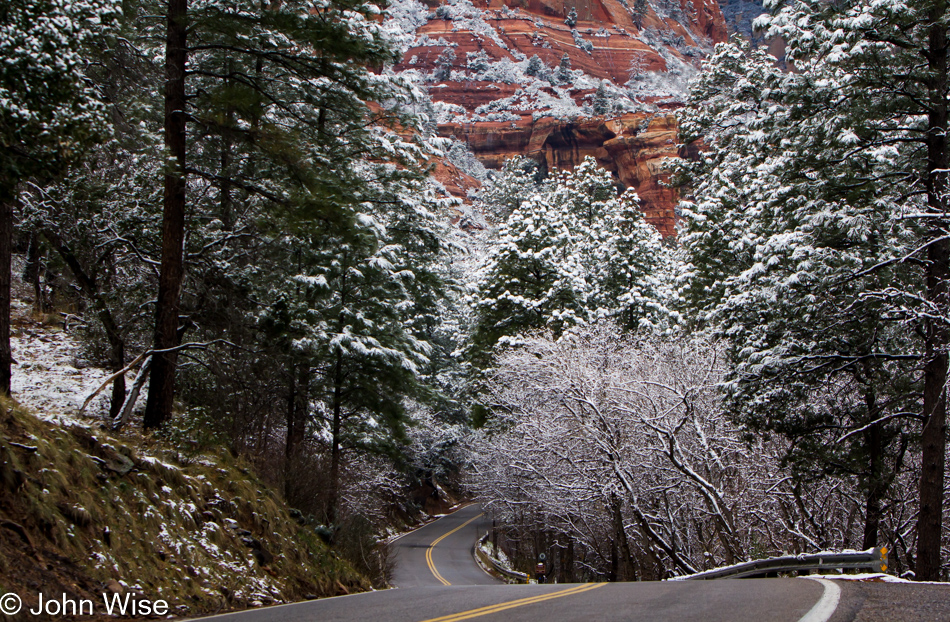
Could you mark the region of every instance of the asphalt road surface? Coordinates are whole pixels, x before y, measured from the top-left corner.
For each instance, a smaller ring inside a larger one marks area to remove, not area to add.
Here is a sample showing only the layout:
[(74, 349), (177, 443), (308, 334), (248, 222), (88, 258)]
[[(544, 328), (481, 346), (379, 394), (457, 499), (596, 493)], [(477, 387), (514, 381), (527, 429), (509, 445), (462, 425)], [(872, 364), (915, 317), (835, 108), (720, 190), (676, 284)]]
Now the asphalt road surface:
[(950, 621), (950, 585), (873, 584), (801, 579), (752, 579), (697, 582), (666, 582), (522, 585), (503, 585), (476, 566), (472, 556), (473, 544), (490, 526), (478, 506), (468, 506), (395, 540), (397, 564), (393, 580), (398, 589), (325, 599), (204, 618), (222, 622), (451, 622), (474, 620), (481, 622), (640, 622), (755, 622)]
[(393, 543), (396, 553), (396, 565), (392, 581), (397, 588), (410, 588), (430, 586), (501, 585), (499, 581), (487, 574), (474, 562), (472, 554), (475, 541), (487, 532), (491, 524), (478, 505), (469, 505), (405, 535)]

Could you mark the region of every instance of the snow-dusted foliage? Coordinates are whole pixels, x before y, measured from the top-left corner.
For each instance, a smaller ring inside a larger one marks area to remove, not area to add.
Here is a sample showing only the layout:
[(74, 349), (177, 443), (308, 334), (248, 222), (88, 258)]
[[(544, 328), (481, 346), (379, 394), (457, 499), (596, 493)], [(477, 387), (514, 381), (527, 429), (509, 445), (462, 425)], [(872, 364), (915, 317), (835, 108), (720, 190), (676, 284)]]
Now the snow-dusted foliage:
[[(390, 69), (397, 59), (392, 24), (378, 21), (379, 5), (361, 2), (218, 3), (189, 2), (187, 100), (184, 271), (181, 287), (177, 412), (172, 421), (176, 429), (210, 436), (253, 461), (262, 477), (282, 488), (289, 502), (335, 529), (347, 557), (384, 529), (390, 507), (412, 482), (416, 448), (405, 432), (409, 399), (436, 413), (427, 424), (457, 431), (459, 416), (433, 407), (453, 344), (439, 340), (446, 308), (443, 258), (449, 209), (459, 203), (426, 175), (433, 156), (465, 157), (465, 150), (433, 135), (438, 113), (421, 89), (418, 71), (397, 77)], [(20, 184), (16, 243), (29, 248), (28, 277), (41, 294), (58, 273), (60, 290), (35, 304), (41, 313), (69, 310), (72, 323), (81, 325), (89, 360), (119, 373), (112, 384), (113, 411), (131, 397), (125, 376), (146, 378), (141, 366), (151, 345), (155, 290), (162, 256), (161, 186), (167, 170), (162, 147), (165, 24), (145, 4), (126, 2), (127, 14), (82, 58), (64, 47), (61, 69), (77, 101), (94, 92), (109, 104), (67, 101), (71, 121), (81, 121), (87, 107), (109, 131), (68, 170), (56, 176), (34, 174)], [(75, 46), (87, 44), (79, 30), (95, 32), (97, 25), (66, 23), (56, 11), (89, 12), (89, 3), (27, 3), (14, 8), (46, 7), (56, 26), (76, 33)], [(55, 157), (65, 162), (89, 131), (51, 136), (54, 128), (38, 108), (31, 113), (64, 151)], [(56, 101), (40, 87), (55, 87), (48, 73), (30, 88), (44, 106)], [(404, 2), (393, 18), (419, 25), (419, 7)], [(4, 117), (3, 132), (27, 122)], [(3, 96), (22, 107), (27, 99)], [(370, 553), (360, 549), (357, 565)], [(25, 78), (29, 66), (15, 68)]]
[[(729, 408), (735, 419), (751, 428), (793, 439), (789, 454), (798, 475), (809, 481), (816, 469), (857, 479), (864, 507), (864, 547), (880, 542), (884, 499), (907, 467), (914, 468), (918, 446), (909, 442), (944, 422), (948, 340), (944, 328), (948, 315), (946, 253), (946, 171), (950, 162), (946, 141), (932, 136), (945, 133), (948, 86), (946, 56), (933, 56), (934, 45), (944, 50), (946, 7), (935, 14), (927, 3), (855, 2), (836, 4), (804, 1), (772, 6), (773, 14), (755, 21), (767, 37), (786, 41), (786, 60), (796, 71), (782, 71), (773, 57), (737, 41), (719, 46), (695, 85), (681, 127), (687, 142), (702, 136), (708, 147), (697, 164), (684, 166), (684, 178), (696, 179), (691, 200), (682, 205), (685, 225), (682, 239), (689, 256), (685, 295), (692, 302), (697, 323), (711, 326), (733, 343), (728, 381)], [(920, 444), (920, 461), (935, 475), (920, 478), (921, 515), (917, 544), (924, 576), (935, 577), (939, 567), (945, 439), (938, 434)], [(902, 555), (914, 557), (913, 545), (901, 537)]]
[(630, 79), (625, 86), (629, 97), (633, 98), (644, 97), (656, 97), (663, 98), (673, 101), (684, 101), (688, 93), (690, 80), (696, 77), (699, 72), (697, 67), (668, 52), (664, 46), (658, 44), (659, 53), (666, 63), (666, 71), (651, 72), (643, 70), (643, 60), (635, 57), (629, 69)]
[[(852, 488), (842, 482), (816, 482), (804, 489), (780, 466), (781, 446), (771, 442), (745, 443), (743, 431), (725, 416), (718, 388), (726, 368), (721, 344), (698, 338), (634, 340), (618, 336), (618, 327), (608, 323), (581, 329), (555, 341), (550, 335), (532, 335), (501, 355), (485, 376), (486, 402), (499, 417), (474, 445), (475, 457), (470, 484), (493, 515), (523, 530), (519, 537), (529, 537), (535, 527), (556, 532), (554, 548), (573, 550), (572, 579), (655, 579), (782, 552), (854, 545), (861, 528), (847, 517), (856, 510)], [(892, 515), (900, 521), (901, 509)]]
[(539, 190), (540, 184), (538, 165), (534, 160), (521, 156), (516, 156), (505, 161), (501, 170), (493, 173), (488, 184), (480, 192), (480, 202), (486, 211), (499, 221), (506, 221), (514, 210), (518, 208), (530, 195), (534, 194)]
[(451, 145), (446, 152), (446, 158), (462, 171), (480, 181), (486, 181), (489, 172), (473, 153), (470, 147), (464, 142), (452, 139)]
[(400, 0), (386, 4), (384, 26), (388, 37), (400, 52), (404, 52), (414, 44), (416, 39), (416, 30), (428, 21), (429, 10), (420, 0)]
[(18, 0), (2, 4), (3, 21), (0, 25), (0, 126), (0, 201), (13, 202), (18, 183), (32, 176), (53, 177), (79, 155), (87, 143), (106, 130), (101, 94), (84, 78), (87, 62), (84, 49), (103, 35), (121, 11), (120, 3), (110, 0)]
[(521, 163), (513, 163), (485, 196), (501, 203), (493, 209), (501, 213), (513, 208), (499, 229), (489, 259), (479, 276), (477, 293), (471, 298), (478, 318), (473, 337), (473, 346), (484, 354), (494, 346), (526, 330), (548, 328), (559, 334), (575, 325), (582, 325), (599, 318), (612, 317), (629, 329), (666, 327), (672, 319), (666, 307), (672, 260), (657, 231), (644, 221), (636, 194), (630, 190), (618, 197), (614, 179), (591, 158), (586, 159), (572, 171), (559, 173), (535, 189)]
[[(452, 1), (438, 6), (427, 18), (442, 20), (451, 25), (453, 32), (464, 32), (475, 40), (477, 48), (464, 58), (454, 58), (459, 42), (423, 33), (410, 43), (411, 35), (393, 34), (403, 52), (412, 47), (429, 47), (429, 54), (438, 57), (434, 69), (427, 77), (431, 88), (444, 88), (440, 83), (478, 81), (520, 85), (521, 89), (512, 97), (500, 98), (469, 114), (461, 110), (453, 116), (443, 116), (443, 121), (464, 122), (491, 121), (517, 121), (519, 113), (531, 112), (535, 118), (552, 117), (566, 121), (605, 112), (593, 112), (591, 106), (577, 105), (577, 90), (597, 89), (603, 83), (611, 100), (609, 111), (618, 113), (656, 109), (656, 104), (638, 101), (645, 97), (681, 101), (685, 97), (687, 80), (697, 71), (689, 59), (707, 54), (710, 48), (704, 40), (699, 47), (686, 45), (684, 38), (668, 29), (647, 28), (635, 36), (622, 28), (578, 29), (575, 24), (570, 27), (574, 46), (589, 55), (594, 54), (596, 39), (617, 36), (634, 38), (648, 45), (663, 58), (668, 68), (662, 71), (631, 71), (636, 78), (624, 88), (571, 67), (569, 57), (565, 52), (558, 67), (546, 67), (536, 54), (510, 48), (510, 40), (497, 25), (498, 16), (524, 20), (523, 16), (505, 6), (499, 10), (476, 7), (468, 0)], [(416, 33), (423, 10), (416, 0), (395, 0), (388, 10), (396, 23)], [(540, 31), (554, 26), (536, 18), (533, 25), (538, 30), (532, 37), (533, 46), (551, 47)], [(646, 0), (639, 0), (628, 10), (643, 17), (650, 9)], [(410, 67), (419, 61), (415, 54), (406, 60)], [(488, 41), (493, 45), (482, 47), (481, 42)]]

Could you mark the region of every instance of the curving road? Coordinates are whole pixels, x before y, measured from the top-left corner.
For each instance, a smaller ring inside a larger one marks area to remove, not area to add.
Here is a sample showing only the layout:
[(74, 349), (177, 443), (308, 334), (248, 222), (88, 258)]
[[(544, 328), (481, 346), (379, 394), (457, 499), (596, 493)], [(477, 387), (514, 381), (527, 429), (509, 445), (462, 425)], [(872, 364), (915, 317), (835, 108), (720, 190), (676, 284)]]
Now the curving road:
[(392, 581), (393, 585), (399, 588), (411, 588), (429, 586), (500, 585), (499, 581), (490, 576), (474, 563), (472, 553), (475, 541), (487, 532), (491, 524), (478, 505), (469, 505), (458, 510), (401, 537), (393, 543), (396, 551), (396, 565)]
[(490, 525), (477, 505), (464, 507), (394, 541), (398, 563), (392, 580), (398, 589), (325, 599), (204, 618), (232, 622), (461, 622), (466, 619), (481, 622), (605, 622), (634, 621), (667, 622), (851, 622), (950, 620), (950, 587), (942, 585), (859, 583), (797, 579), (752, 579), (693, 582), (663, 582), (538, 585), (503, 585), (480, 569), (472, 558), (473, 543)]

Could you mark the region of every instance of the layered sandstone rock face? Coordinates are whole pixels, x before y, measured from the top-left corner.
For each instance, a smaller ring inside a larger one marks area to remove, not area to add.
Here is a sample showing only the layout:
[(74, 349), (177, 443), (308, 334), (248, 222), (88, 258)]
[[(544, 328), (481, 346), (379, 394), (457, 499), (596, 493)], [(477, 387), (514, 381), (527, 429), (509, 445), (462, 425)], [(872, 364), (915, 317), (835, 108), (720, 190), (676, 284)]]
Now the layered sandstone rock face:
[(667, 159), (678, 157), (675, 118), (668, 114), (633, 113), (610, 119), (596, 118), (567, 122), (546, 118), (513, 126), (503, 123), (444, 124), (439, 126), (440, 133), (467, 142), (475, 154), (486, 167), (499, 168), (507, 158), (523, 154), (538, 161), (548, 168), (570, 169), (588, 156), (592, 156), (605, 168), (615, 174), (624, 187), (633, 187), (638, 191), (645, 216), (665, 237), (675, 233), (674, 207), (677, 199), (675, 191), (663, 184), (668, 180)]
[[(666, 160), (677, 157), (676, 123), (669, 111), (681, 105), (684, 84), (714, 43), (726, 40), (726, 26), (716, 0), (446, 0), (427, 0), (424, 8), (414, 0), (399, 0), (415, 4), (417, 26), (414, 39), (404, 46), (403, 62), (395, 69), (412, 73), (425, 82), (434, 105), (439, 134), (466, 142), (485, 168), (500, 168), (506, 159), (518, 155), (530, 156), (549, 168), (570, 168), (592, 155), (625, 186), (637, 189), (646, 216), (665, 236), (674, 234), (676, 193), (664, 186)], [(450, 167), (435, 171), (437, 176), (452, 193), (463, 196), (477, 181)], [(600, 104), (595, 102), (597, 86), (601, 86)], [(569, 61), (569, 72), (563, 65), (565, 56)], [(609, 104), (604, 111), (604, 94)]]

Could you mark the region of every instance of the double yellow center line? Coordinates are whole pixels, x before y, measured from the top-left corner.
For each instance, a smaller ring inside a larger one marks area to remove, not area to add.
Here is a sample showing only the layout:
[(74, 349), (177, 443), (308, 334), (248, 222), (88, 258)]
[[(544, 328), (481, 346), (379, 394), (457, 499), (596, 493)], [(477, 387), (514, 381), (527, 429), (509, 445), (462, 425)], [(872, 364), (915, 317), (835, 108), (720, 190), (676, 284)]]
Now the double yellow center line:
[[(487, 606), (427, 620), (423, 622), (458, 622), (523, 606), (581, 593), (602, 587), (606, 583), (598, 583), (594, 584), (585, 584), (552, 593), (544, 594)], [(439, 572), (434, 564), (432, 556), (433, 549), (446, 538), (467, 526), (485, 514), (481, 513), (459, 526), (449, 531), (433, 541), (427, 549), (425, 555), (427, 565), (436, 579), (446, 586), (452, 585)]]
[(438, 571), (433, 563), (432, 554), (434, 547), (447, 537), (462, 529), (485, 514), (481, 513), (467, 521), (461, 525), (444, 534), (432, 542), (426, 551), (425, 556), (426, 562), (430, 570), (437, 580), (439, 580), (443, 585), (447, 586), (451, 585)]
[(592, 584), (586, 584), (555, 592), (492, 605), (427, 620), (422, 622), (457, 622), (495, 613), (518, 607), (578, 594), (603, 587), (607, 583), (596, 583)]

